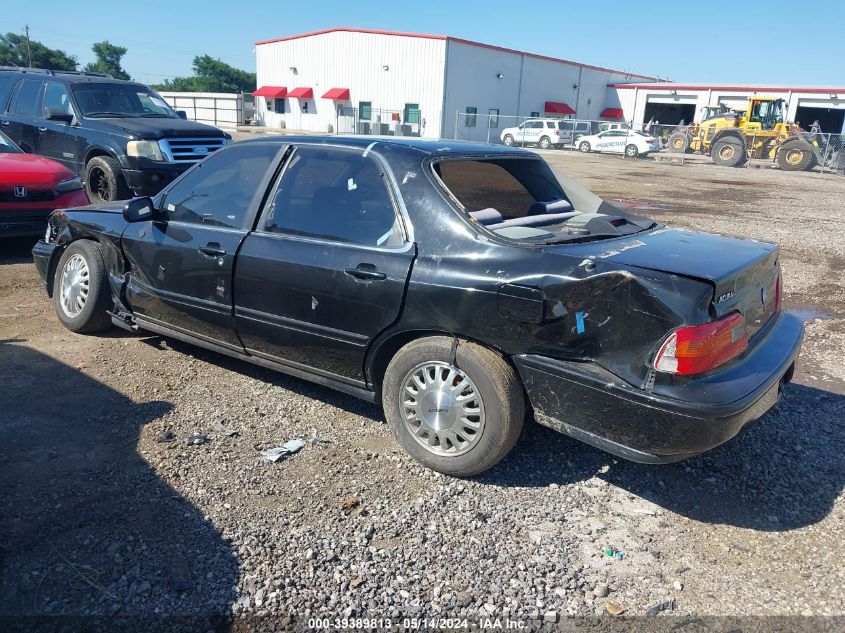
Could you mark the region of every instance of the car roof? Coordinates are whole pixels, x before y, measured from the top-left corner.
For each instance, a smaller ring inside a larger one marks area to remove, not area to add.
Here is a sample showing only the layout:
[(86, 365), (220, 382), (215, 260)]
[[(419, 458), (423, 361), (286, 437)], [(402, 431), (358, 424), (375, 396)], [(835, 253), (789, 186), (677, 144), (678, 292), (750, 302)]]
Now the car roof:
[(104, 73), (99, 73), (79, 71), (52, 70), (36, 68), (29, 68), (5, 66), (0, 66), (0, 73), (11, 73), (31, 76), (37, 78), (44, 78), (61, 79), (71, 83), (114, 83), (143, 86), (144, 85), (134, 81), (127, 81), (113, 78), (112, 76)]
[(523, 149), (488, 143), (445, 139), (424, 139), (416, 137), (370, 136), (358, 135), (278, 135), (242, 140), (237, 143), (261, 143), (270, 142), (281, 143), (338, 145), (365, 150), (370, 149), (377, 149), (380, 144), (403, 149), (413, 150), (430, 156), (446, 154), (473, 155), (502, 155), (528, 157), (537, 157), (535, 153)]

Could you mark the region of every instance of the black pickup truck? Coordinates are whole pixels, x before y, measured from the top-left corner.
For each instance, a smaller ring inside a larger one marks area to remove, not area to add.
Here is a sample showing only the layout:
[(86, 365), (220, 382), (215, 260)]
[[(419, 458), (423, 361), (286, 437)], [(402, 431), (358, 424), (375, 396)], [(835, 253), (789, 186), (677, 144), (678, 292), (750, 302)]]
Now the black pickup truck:
[(177, 113), (154, 91), (142, 84), (114, 79), (103, 74), (0, 67), (0, 129), (25, 151), (45, 156), (64, 164), (83, 179), (89, 196), (95, 203), (129, 198), (133, 195), (154, 195), (189, 167), (226, 144), (232, 137), (217, 128), (186, 120), (183, 113)]

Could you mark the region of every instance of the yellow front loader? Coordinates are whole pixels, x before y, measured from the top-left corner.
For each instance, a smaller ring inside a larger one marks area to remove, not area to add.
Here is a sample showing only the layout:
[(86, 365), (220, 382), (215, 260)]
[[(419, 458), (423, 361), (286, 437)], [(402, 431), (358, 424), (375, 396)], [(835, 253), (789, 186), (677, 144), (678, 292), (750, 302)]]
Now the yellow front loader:
[(714, 108), (707, 109), (709, 116), (700, 122), (674, 132), (668, 139), (669, 152), (698, 152), (711, 155), (714, 165), (741, 167), (751, 158), (762, 158), (775, 159), (783, 171), (799, 171), (812, 169), (818, 162), (818, 148), (804, 136), (804, 132), (797, 124), (784, 122), (784, 99), (764, 97), (750, 97), (746, 112), (718, 111)]

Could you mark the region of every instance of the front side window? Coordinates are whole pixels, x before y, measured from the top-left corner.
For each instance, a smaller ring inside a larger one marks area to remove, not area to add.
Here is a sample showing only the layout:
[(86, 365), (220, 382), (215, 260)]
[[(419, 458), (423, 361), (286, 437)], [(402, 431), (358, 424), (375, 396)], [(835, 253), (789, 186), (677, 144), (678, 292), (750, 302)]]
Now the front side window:
[(62, 84), (54, 82), (47, 82), (42, 101), (42, 116), (46, 118), (50, 110), (58, 110), (67, 114), (73, 114), (68, 94), (66, 87)]
[(0, 153), (22, 153), (22, 150), (15, 145), (7, 136), (0, 132)]
[(465, 123), (466, 127), (476, 127), (477, 111), (477, 107), (466, 107), (465, 113), (466, 115), (465, 119), (466, 119)]
[(140, 85), (98, 82), (72, 84), (72, 92), (83, 117), (98, 118), (142, 117), (155, 118), (178, 118), (178, 116), (160, 96), (145, 87)]
[(15, 114), (27, 116), (35, 116), (36, 114), (38, 97), (42, 83), (41, 79), (24, 79), (19, 87), (12, 103), (11, 112)]
[(260, 184), (280, 148), (275, 145), (262, 143), (237, 146), (217, 151), (179, 181), (166, 193), (164, 215), (166, 220), (233, 228), (244, 228), (248, 218), (248, 213), (254, 197), (263, 195)]
[(374, 156), (363, 157), (360, 152), (335, 148), (301, 146), (295, 151), (287, 165), (263, 223), (265, 231), (375, 247), (393, 247), (401, 245), (404, 239), (384, 172)]

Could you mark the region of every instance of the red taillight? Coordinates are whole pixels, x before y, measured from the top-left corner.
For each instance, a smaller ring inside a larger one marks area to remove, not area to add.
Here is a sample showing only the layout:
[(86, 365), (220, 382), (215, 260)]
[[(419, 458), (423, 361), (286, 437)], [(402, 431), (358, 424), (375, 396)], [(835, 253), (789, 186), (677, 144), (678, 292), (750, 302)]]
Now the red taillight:
[(556, 129), (554, 131), (554, 135), (556, 136), (560, 136), (560, 131)]
[(657, 371), (682, 375), (692, 375), (707, 372), (727, 362), (742, 353), (747, 347), (748, 338), (744, 320), (741, 314), (735, 312), (718, 320), (702, 325), (682, 327), (673, 332), (661, 347), (654, 361), (654, 366)]
[(782, 276), (779, 271), (776, 282), (775, 297), (775, 313), (779, 313), (781, 309), (782, 293)]

